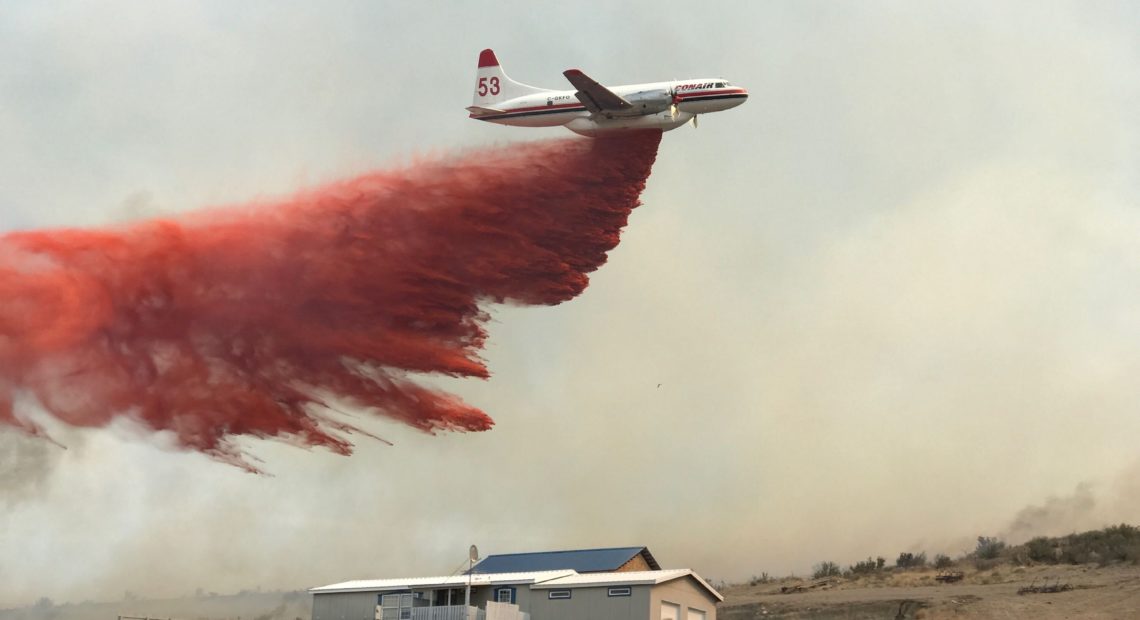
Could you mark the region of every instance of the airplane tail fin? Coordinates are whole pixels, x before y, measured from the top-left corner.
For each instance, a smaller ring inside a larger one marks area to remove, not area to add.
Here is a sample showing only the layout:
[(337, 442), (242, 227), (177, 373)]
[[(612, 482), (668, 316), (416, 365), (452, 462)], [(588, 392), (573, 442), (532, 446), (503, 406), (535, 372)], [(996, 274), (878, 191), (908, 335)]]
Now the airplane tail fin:
[(485, 48), (479, 55), (477, 78), (473, 100), (473, 107), (488, 108), (494, 108), (496, 103), (529, 94), (548, 92), (548, 90), (519, 83), (511, 79), (506, 75), (493, 51)]

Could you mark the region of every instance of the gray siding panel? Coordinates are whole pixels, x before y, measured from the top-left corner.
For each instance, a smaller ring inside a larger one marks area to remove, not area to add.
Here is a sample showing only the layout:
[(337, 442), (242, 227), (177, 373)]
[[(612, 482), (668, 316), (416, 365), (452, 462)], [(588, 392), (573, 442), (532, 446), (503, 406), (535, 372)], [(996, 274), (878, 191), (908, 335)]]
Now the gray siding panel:
[(652, 586), (640, 586), (634, 588), (632, 594), (634, 601), (634, 606), (636, 611), (634, 617), (641, 619), (645, 619), (649, 616), (652, 597)]
[(378, 592), (350, 592), (348, 593), (330, 593), (314, 594), (312, 620), (374, 620), (378, 597)]
[(529, 613), (532, 605), (532, 602), (537, 592), (532, 591), (528, 585), (517, 585), (516, 602), (522, 612)]
[(608, 597), (608, 586), (596, 587), (574, 587), (570, 599), (548, 599), (549, 590), (543, 589), (530, 591), (530, 607), (529, 611), (533, 620), (646, 620), (649, 612), (650, 586), (632, 586), (631, 597)]

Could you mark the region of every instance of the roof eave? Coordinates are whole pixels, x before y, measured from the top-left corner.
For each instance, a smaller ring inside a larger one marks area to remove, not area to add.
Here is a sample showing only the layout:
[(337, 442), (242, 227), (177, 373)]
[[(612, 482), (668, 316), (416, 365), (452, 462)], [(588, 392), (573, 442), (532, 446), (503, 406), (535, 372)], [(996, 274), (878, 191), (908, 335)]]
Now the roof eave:
[(652, 570), (661, 570), (660, 566), (647, 547), (643, 547), (639, 553), (643, 558)]

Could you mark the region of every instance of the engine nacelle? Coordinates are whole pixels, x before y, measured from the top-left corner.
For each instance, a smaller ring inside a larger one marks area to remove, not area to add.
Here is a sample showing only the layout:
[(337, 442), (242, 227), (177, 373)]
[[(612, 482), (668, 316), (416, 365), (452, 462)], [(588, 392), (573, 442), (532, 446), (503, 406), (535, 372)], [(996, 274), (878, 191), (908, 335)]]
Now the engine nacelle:
[(672, 103), (672, 97), (667, 89), (662, 88), (641, 91), (624, 95), (624, 99), (633, 105), (632, 108), (618, 112), (604, 112), (606, 117), (620, 117), (650, 115), (667, 111)]

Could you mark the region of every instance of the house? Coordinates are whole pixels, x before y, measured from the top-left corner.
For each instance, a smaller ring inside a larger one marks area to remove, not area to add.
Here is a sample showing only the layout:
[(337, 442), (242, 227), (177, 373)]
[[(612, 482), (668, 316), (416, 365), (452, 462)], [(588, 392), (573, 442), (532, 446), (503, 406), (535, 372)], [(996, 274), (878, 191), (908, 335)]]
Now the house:
[[(353, 581), (313, 588), (313, 620), (716, 620), (716, 606), (724, 597), (691, 569), (662, 569), (646, 547), (619, 548), (490, 555), (465, 573), (443, 577), (417, 577)], [(470, 607), (464, 604), (467, 586), (471, 589)]]

